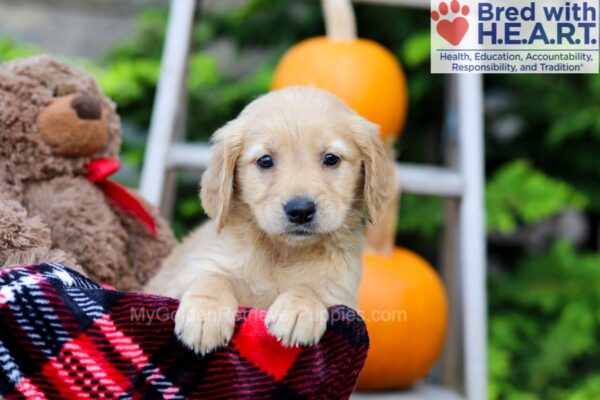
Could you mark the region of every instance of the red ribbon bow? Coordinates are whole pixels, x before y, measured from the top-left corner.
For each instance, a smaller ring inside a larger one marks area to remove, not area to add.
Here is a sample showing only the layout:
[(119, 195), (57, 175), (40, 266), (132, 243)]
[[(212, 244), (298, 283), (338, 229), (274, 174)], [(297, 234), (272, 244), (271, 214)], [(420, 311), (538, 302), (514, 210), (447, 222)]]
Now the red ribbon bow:
[(87, 166), (88, 170), (88, 174), (87, 178), (102, 190), (105, 196), (109, 199), (120, 209), (140, 221), (152, 236), (156, 237), (157, 231), (156, 224), (153, 217), (146, 209), (139, 199), (134, 196), (127, 188), (106, 178), (115, 173), (120, 167), (120, 160), (112, 159), (96, 159), (89, 162)]

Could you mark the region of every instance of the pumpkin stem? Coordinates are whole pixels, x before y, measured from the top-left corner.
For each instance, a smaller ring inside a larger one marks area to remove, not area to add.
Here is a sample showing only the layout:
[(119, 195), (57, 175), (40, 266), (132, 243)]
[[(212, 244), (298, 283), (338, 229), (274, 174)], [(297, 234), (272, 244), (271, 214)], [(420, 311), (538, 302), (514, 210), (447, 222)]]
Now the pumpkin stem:
[[(387, 205), (385, 205), (378, 222), (374, 225), (369, 225), (366, 231), (367, 245), (369, 250), (384, 255), (389, 255), (393, 252), (395, 245), (395, 236), (397, 224), (400, 203), (401, 191), (400, 186), (396, 185), (394, 194)], [(393, 153), (391, 148), (392, 144), (390, 143), (389, 155), (393, 158)]]
[(324, 12), (326, 31), (327, 36), (330, 40), (347, 41), (351, 41), (355, 40), (357, 36), (356, 31), (356, 23), (352, 5), (350, 0), (322, 0), (322, 7)]

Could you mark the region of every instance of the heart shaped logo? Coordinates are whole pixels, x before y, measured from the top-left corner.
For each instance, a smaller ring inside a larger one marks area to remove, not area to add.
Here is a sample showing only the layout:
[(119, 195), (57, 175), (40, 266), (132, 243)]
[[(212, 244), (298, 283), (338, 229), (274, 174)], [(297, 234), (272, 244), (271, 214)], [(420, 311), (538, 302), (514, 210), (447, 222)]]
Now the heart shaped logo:
[(469, 28), (469, 23), (466, 17), (470, 14), (471, 11), (469, 5), (463, 5), (457, 0), (452, 0), (449, 5), (445, 0), (441, 2), (437, 10), (432, 10), (431, 14), (431, 18), (436, 24), (436, 30), (439, 35), (451, 44), (455, 46), (459, 45), (465, 36)]
[(267, 330), (264, 321), (267, 313), (265, 310), (251, 309), (232, 342), (243, 357), (262, 370), (268, 373), (278, 380), (283, 378), (302, 350), (300, 347), (285, 347), (278, 342)]
[(438, 23), (436, 29), (439, 35), (450, 43), (455, 46), (459, 44), (462, 40), (467, 32), (469, 27), (469, 23), (464, 17), (458, 17), (452, 21), (443, 20)]

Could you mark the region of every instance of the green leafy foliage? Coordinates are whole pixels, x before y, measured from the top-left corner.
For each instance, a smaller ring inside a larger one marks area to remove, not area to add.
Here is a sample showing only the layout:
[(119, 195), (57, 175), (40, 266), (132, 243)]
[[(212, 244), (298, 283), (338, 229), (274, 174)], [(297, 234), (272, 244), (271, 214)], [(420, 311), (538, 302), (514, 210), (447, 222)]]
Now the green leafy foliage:
[(8, 61), (20, 58), (28, 57), (36, 54), (40, 51), (33, 46), (21, 45), (7, 38), (0, 38), (0, 62)]
[(403, 194), (402, 196), (399, 216), (398, 221), (398, 232), (405, 233), (418, 232), (430, 239), (434, 239), (443, 222), (444, 217), (443, 212), (443, 201), (439, 198), (419, 196), (408, 194)]
[(405, 42), (402, 54), (405, 65), (412, 67), (417, 67), (428, 61), (430, 57), (431, 43), (431, 39), (430, 32), (426, 31), (414, 34)]
[(156, 85), (160, 68), (160, 64), (158, 60), (148, 59), (123, 59), (112, 63), (103, 71), (98, 74), (97, 78), (99, 83), (106, 95), (110, 97), (122, 107), (129, 107), (144, 95), (146, 87)]
[(566, 242), (558, 241), (547, 253), (532, 255), (521, 260), (513, 273), (495, 277), (490, 286), (490, 306), (493, 311), (490, 323), (490, 370), (492, 381), (490, 395), (491, 399), (514, 398), (553, 399), (589, 399), (600, 398), (600, 346), (598, 340), (600, 333), (600, 254), (579, 252)]
[(568, 75), (515, 75), (499, 77), (488, 85), (491, 89), (495, 90), (508, 100), (506, 106), (499, 113), (495, 113), (489, 122), (510, 114), (518, 116), (523, 125), (517, 135), (509, 140), (498, 140), (494, 136), (488, 139), (488, 161), (494, 164), (516, 155), (526, 156), (535, 165), (546, 173), (569, 183), (587, 197), (589, 201), (588, 208), (596, 214), (600, 211), (600, 185), (596, 184), (600, 179), (600, 165), (597, 161), (598, 149), (600, 145), (600, 74), (582, 76)]
[(586, 198), (569, 185), (561, 181), (552, 178), (533, 168), (527, 160), (515, 160), (499, 168), (491, 178), (486, 190), (486, 202), (488, 221), (488, 229), (497, 230), (506, 233), (513, 231), (520, 222), (530, 224), (555, 215), (567, 207), (582, 209), (586, 204)]

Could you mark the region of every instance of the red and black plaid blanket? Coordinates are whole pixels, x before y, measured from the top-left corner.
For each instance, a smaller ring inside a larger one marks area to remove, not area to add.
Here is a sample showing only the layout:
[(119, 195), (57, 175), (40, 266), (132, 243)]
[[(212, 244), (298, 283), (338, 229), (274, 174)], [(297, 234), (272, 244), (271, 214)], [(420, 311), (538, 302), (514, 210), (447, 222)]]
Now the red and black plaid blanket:
[(284, 348), (265, 331), (263, 310), (241, 308), (238, 314), (234, 338), (229, 346), (205, 357), (197, 356), (182, 346), (173, 334), (173, 318), (178, 302), (170, 298), (123, 292), (107, 289), (60, 265), (43, 264), (34, 266), (0, 270), (0, 395), (8, 399), (104, 398), (227, 399), (341, 399), (349, 397), (366, 357), (368, 341), (365, 325), (352, 310), (341, 306), (331, 308), (328, 329), (320, 344), (309, 348)]

